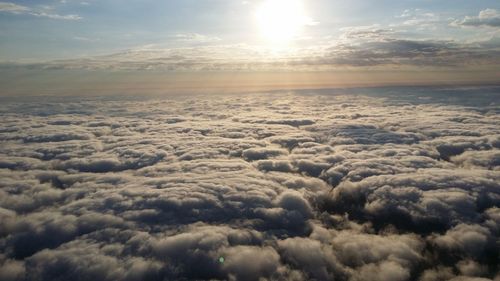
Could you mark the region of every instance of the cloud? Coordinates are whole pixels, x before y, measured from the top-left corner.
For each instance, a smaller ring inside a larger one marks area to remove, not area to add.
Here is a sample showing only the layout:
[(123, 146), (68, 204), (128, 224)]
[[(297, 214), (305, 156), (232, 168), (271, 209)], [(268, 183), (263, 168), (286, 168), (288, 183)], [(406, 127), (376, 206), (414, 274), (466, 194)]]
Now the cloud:
[(45, 11), (24, 6), (13, 3), (7, 2), (0, 2), (0, 12), (4, 12), (18, 15), (20, 14), (25, 15), (29, 15), (37, 17), (53, 19), (60, 20), (81, 20), (82, 18), (81, 16), (74, 14), (62, 15)]
[(177, 34), (174, 36), (176, 40), (194, 43), (207, 43), (220, 41), (222, 40), (218, 37), (214, 36), (209, 36), (197, 33), (179, 33), (181, 34)]
[(478, 16), (467, 16), (461, 20), (456, 20), (452, 22), (452, 25), (457, 26), (488, 27), (500, 27), (500, 13), (498, 10), (489, 8), (479, 12)]
[(248, 160), (255, 160), (266, 159), (270, 157), (273, 157), (284, 154), (286, 155), (287, 151), (282, 149), (272, 148), (252, 148), (243, 151), (242, 154), (243, 157)]
[(73, 14), (65, 15), (54, 14), (43, 12), (34, 12), (29, 14), (38, 17), (42, 17), (51, 19), (62, 20), (79, 20), (83, 19), (81, 16)]
[(77, 280), (84, 280), (90, 278), (96, 278), (100, 280), (156, 280), (161, 270), (161, 264), (145, 259), (131, 257), (120, 259), (112, 255), (119, 251), (124, 247), (118, 244), (108, 244), (110, 245), (92, 243), (90, 238), (90, 241), (74, 241), (65, 246), (53, 251), (44, 250), (29, 258), (29, 264), (31, 265), (26, 272), (26, 278), (33, 280), (49, 280), (63, 276)]
[[(161, 70), (175, 72), (192, 71), (196, 72), (227, 71), (308, 71), (350, 69), (376, 69), (437, 70), (463, 68), (479, 68), (495, 65), (499, 56), (499, 41), (494, 37), (489, 40), (467, 41), (426, 38), (415, 38), (397, 30), (372, 26), (343, 28), (343, 34), (334, 40), (319, 42), (313, 47), (303, 48), (297, 47), (283, 53), (270, 55), (270, 51), (263, 47), (240, 44), (229, 45), (219, 44), (194, 44), (188, 47), (156, 48), (152, 46), (134, 49), (107, 55), (76, 59), (60, 60), (28, 64), (15, 64), (4, 63), (0, 66), (7, 70), (14, 68), (45, 69), (138, 70)], [(290, 126), (301, 126), (313, 124), (313, 119), (285, 120)], [(204, 36), (181, 34), (179, 39), (194, 42)], [(272, 122), (283, 122), (283, 120), (275, 120)], [(248, 122), (254, 122), (251, 118)]]
[(498, 271), (500, 212), (497, 111), (498, 87), (404, 87), (240, 94), (90, 97), (4, 97), (0, 110), (3, 117), (0, 130), (0, 279), (11, 280), (259, 280), (440, 280), (495, 279)]
[(457, 156), (454, 156), (451, 161), (465, 167), (471, 168), (479, 166), (489, 169), (495, 169), (497, 170), (500, 165), (500, 153), (496, 152), (492, 152), (488, 153), (484, 151), (474, 153), (470, 151), (467, 151)]
[(350, 40), (355, 39), (377, 39), (382, 38), (385, 36), (391, 36), (397, 33), (391, 29), (384, 29), (377, 25), (370, 26), (363, 26), (345, 27), (340, 29), (343, 31), (342, 38)]
[(445, 235), (439, 236), (434, 240), (438, 247), (442, 247), (449, 251), (459, 251), (476, 258), (482, 255), (489, 243), (495, 243), (492, 241), (487, 241), (493, 238), (487, 228), (476, 225), (459, 224), (452, 229), (448, 230)]
[(439, 24), (444, 22), (439, 14), (434, 13), (429, 11), (425, 11), (420, 9), (405, 9), (402, 14), (396, 17), (403, 20), (402, 25), (405, 26), (410, 26), (418, 30), (431, 29), (435, 29)]
[(277, 269), (281, 266), (280, 261), (280, 257), (273, 247), (237, 246), (229, 249), (222, 253), (226, 261), (223, 266), (223, 270), (228, 272), (229, 280), (254, 280), (256, 275), (262, 278), (269, 278), (279, 270)]
[(5, 2), (0, 2), (0, 12), (7, 12), (17, 14), (29, 11), (30, 9), (27, 7), (13, 3)]
[(280, 252), (285, 261), (301, 271), (311, 278), (315, 278), (319, 280), (327, 280), (335, 278), (344, 278), (348, 275), (346, 271), (338, 260), (332, 248), (328, 245), (324, 245), (319, 241), (312, 239), (298, 237), (300, 238), (289, 238), (279, 242), (279, 246)]

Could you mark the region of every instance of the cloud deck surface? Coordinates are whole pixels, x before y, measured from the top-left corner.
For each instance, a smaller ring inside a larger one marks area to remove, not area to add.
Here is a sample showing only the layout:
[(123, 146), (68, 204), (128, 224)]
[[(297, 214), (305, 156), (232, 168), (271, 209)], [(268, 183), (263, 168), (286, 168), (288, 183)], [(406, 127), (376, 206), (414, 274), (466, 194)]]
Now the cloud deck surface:
[(20, 99), (4, 98), (0, 110), (3, 119), (0, 132), (0, 280), (188, 280), (312, 280), (498, 280), (500, 241), (500, 164), (499, 91), (494, 87), (453, 89), (437, 88), (388, 88), (286, 93), (133, 98), (129, 97)]

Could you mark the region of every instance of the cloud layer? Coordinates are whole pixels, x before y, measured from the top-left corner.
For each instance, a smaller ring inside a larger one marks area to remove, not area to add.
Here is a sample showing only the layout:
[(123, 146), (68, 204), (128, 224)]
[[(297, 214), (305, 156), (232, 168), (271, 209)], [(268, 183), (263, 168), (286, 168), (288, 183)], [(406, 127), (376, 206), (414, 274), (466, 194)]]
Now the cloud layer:
[(500, 243), (500, 174), (499, 87), (486, 88), (392, 88), (337, 90), (311, 92), (149, 97), (82, 98), (78, 97), (2, 98), (0, 139), (0, 280), (396, 280), (498, 280)]
[[(28, 64), (2, 63), (0, 68), (9, 70), (13, 68), (34, 69), (123, 70), (155, 70), (183, 72), (188, 71), (277, 71), (317, 71), (373, 69), (394, 70), (433, 70), (464, 71), (474, 69), (487, 70), (500, 64), (500, 41), (495, 33), (484, 38), (467, 40), (427, 38), (416, 38), (407, 35), (405, 31), (373, 26), (365, 27), (346, 27), (341, 29), (343, 33), (336, 39), (323, 40), (317, 39), (314, 45), (291, 48), (280, 52), (263, 46), (243, 44), (212, 44), (220, 40), (197, 34), (179, 34), (173, 38), (177, 40), (199, 42), (190, 46), (176, 47), (144, 46), (107, 55), (51, 61)], [(481, 12), (480, 17), (470, 17), (452, 22), (452, 26), (492, 26), (499, 19), (497, 10), (488, 9)]]

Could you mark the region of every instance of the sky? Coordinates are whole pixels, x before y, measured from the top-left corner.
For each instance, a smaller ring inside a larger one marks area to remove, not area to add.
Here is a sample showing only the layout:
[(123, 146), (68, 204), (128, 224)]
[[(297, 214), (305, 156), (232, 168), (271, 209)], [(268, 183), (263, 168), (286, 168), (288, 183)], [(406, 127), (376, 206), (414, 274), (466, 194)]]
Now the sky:
[[(95, 84), (106, 84), (101, 79), (103, 71), (116, 76), (116, 72), (140, 72), (132, 78), (139, 87), (161, 84), (158, 88), (185, 89), (194, 84), (220, 88), (229, 79), (239, 86), (247, 86), (250, 79), (261, 88), (296, 88), (352, 85), (356, 86), (401, 84), (490, 83), (499, 81), (500, 35), (500, 4), (496, 1), (385, 1), (267, 0), (233, 1), (225, 0), (149, 1), (64, 1), (28, 1), (0, 2), (0, 70), (3, 74), (4, 92), (20, 88), (10, 83), (13, 79), (23, 85), (31, 85), (25, 90), (40, 89), (42, 81), (54, 89), (62, 86), (49, 83), (78, 82), (79, 72), (72, 71), (73, 77), (68, 77), (67, 70), (92, 71), (85, 76)], [(272, 82), (256, 79), (253, 73), (291, 73), (275, 77)], [(171, 73), (183, 73), (190, 82), (182, 83)], [(163, 78), (175, 83), (162, 84)], [(310, 76), (308, 72), (324, 74)], [(155, 80), (158, 75), (158, 71), (162, 79)], [(125, 73), (122, 81), (127, 82)]]

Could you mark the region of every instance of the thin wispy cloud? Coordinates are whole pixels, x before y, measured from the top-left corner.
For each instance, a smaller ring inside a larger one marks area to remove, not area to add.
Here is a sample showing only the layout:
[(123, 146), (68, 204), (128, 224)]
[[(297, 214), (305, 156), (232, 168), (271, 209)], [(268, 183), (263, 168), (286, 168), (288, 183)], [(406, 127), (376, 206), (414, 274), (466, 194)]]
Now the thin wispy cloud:
[(179, 33), (174, 36), (175, 40), (186, 42), (195, 43), (208, 43), (221, 41), (222, 39), (216, 36), (210, 36), (197, 33)]
[[(298, 48), (287, 54), (269, 56), (269, 52), (260, 48), (246, 45), (217, 45), (217, 39), (199, 35), (185, 34), (177, 35), (178, 40), (192, 42), (195, 46), (187, 48), (159, 48), (154, 46), (129, 50), (109, 55), (80, 59), (55, 61), (28, 65), (30, 68), (47, 69), (100, 69), (133, 70), (150, 69), (176, 71), (257, 71), (284, 70), (293, 71), (334, 70), (346, 67), (362, 69), (364, 67), (390, 67), (440, 69), (453, 68), (459, 66), (467, 68), (484, 65), (494, 65), (499, 63), (500, 45), (494, 40), (464, 43), (446, 40), (414, 40), (401, 37), (394, 30), (373, 28), (348, 28), (338, 41), (312, 48)], [(4, 64), (4, 67), (23, 67), (21, 65)], [(204, 42), (213, 42), (211, 46), (198, 46)]]
[(9, 13), (16, 15), (28, 15), (36, 17), (46, 18), (60, 20), (81, 20), (82, 18), (81, 16), (74, 14), (60, 15), (62, 14), (53, 13), (45, 11), (42, 9), (31, 8), (26, 6), (19, 5), (14, 3), (6, 2), (0, 2), (0, 12)]
[(14, 3), (4, 2), (0, 2), (0, 12), (7, 12), (17, 14), (24, 12), (26, 12), (30, 10), (29, 8), (24, 6), (18, 5)]

